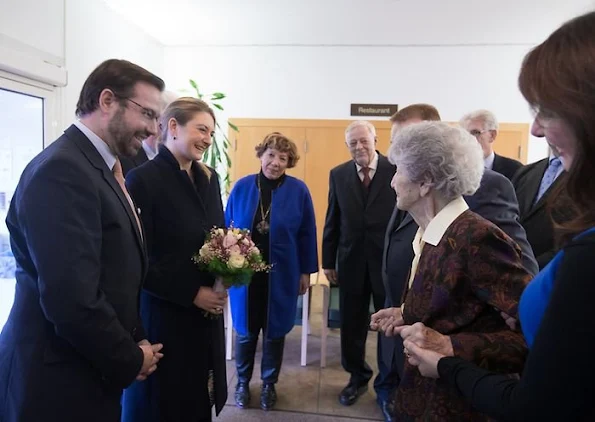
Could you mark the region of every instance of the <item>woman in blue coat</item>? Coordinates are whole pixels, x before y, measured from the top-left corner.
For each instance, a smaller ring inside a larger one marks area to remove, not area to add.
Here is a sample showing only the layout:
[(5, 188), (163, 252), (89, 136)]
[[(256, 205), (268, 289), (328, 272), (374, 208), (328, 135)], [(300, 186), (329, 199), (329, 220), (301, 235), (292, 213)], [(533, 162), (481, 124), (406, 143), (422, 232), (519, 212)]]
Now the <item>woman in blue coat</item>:
[(264, 410), (273, 409), (277, 398), (275, 388), (282, 362), (285, 335), (292, 329), (295, 319), (298, 295), (304, 294), (309, 287), (310, 274), (318, 271), (316, 224), (311, 196), (305, 182), (285, 174), (286, 169), (294, 167), (299, 158), (295, 144), (282, 134), (274, 132), (267, 136), (256, 148), (257, 156), (261, 162), (261, 171), (257, 174), (247, 176), (237, 181), (230, 195), (226, 210), (226, 223), (235, 227), (251, 230), (253, 239), (261, 251), (266, 262), (273, 265), (271, 273), (255, 273), (250, 285), (230, 289), (231, 307), (234, 327), (237, 333), (236, 342), (236, 363), (238, 378), (235, 395), (236, 405), (241, 408), (248, 407), (250, 400), (249, 382), (252, 376), (255, 354), (259, 333), (263, 331), (263, 354), (261, 368), (262, 389), (260, 406)]

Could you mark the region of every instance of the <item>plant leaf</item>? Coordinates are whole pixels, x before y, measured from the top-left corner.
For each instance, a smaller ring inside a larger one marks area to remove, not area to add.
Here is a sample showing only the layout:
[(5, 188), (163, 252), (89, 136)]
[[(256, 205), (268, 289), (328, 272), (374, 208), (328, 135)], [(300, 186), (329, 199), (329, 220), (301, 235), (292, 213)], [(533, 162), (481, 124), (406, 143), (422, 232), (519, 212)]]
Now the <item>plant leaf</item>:
[(228, 121), (229, 128), (230, 126), (235, 132), (239, 132), (239, 128), (234, 124)]
[(212, 103), (212, 105), (218, 109), (223, 111), (225, 109), (222, 106), (216, 103)]

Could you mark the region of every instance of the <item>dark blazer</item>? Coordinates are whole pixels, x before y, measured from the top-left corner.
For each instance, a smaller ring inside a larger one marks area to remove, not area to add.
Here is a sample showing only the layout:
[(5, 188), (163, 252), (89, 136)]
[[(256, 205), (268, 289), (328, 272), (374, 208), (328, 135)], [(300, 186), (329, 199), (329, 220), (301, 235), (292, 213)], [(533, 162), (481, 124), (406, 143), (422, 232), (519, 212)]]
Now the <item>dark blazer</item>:
[(358, 176), (355, 162), (351, 160), (336, 167), (330, 171), (329, 196), (322, 245), (322, 253), (323, 269), (337, 269), (340, 287), (358, 293), (364, 286), (366, 264), (368, 267), (374, 291), (383, 291), (381, 274), (382, 256), (386, 227), (396, 202), (395, 192), (390, 186), (390, 182), (395, 172), (395, 167), (388, 162), (387, 158), (379, 154), (377, 170), (369, 187), (369, 192), (365, 198), (361, 181)]
[[(528, 241), (525, 231), (519, 221), (519, 213), (516, 197), (511, 182), (502, 175), (493, 171), (486, 169), (482, 178), (480, 186), (474, 195), (464, 197), (470, 209), (496, 225), (518, 244), (522, 253), (522, 264), (528, 272), (534, 275), (538, 273), (538, 266)], [(386, 231), (383, 258), (383, 279), (386, 296), (385, 307), (400, 306), (403, 293), (406, 285), (414, 254), (411, 244), (419, 227), (409, 214), (395, 207), (394, 211)], [(383, 337), (381, 342), (387, 363), (396, 362), (399, 369), (402, 365), (402, 339), (398, 336), (390, 338)]]
[[(442, 334), (450, 336), (455, 356), (471, 361), (484, 368), (503, 373), (516, 373), (522, 370), (527, 352), (527, 348), (521, 332), (510, 330), (499, 314), (500, 310), (518, 319), (518, 301), (526, 285), (532, 277), (522, 266), (520, 249), (513, 241), (494, 225), (468, 209), (453, 221), (435, 247), (427, 243), (423, 249), (412, 286), (406, 294), (403, 317), (406, 325), (420, 322)], [(478, 421), (487, 419), (474, 410), (462, 397), (452, 393), (449, 387), (439, 380), (422, 377), (418, 369), (405, 361), (403, 375), (396, 393), (397, 420), (425, 421), (430, 420), (453, 421)]]
[(495, 154), (492, 170), (497, 172), (512, 180), (517, 171), (524, 165), (520, 162), (513, 159)]
[(136, 156), (132, 157), (121, 157), (120, 159), (124, 176), (127, 176), (128, 172), (133, 169), (143, 164), (149, 160), (144, 148), (141, 147), (138, 152)]
[(26, 421), (119, 421), (121, 390), (134, 381), (143, 364), (143, 353), (136, 343), (146, 337), (139, 323), (137, 300), (146, 265), (145, 251), (133, 212), (118, 183), (102, 157), (86, 136), (74, 124), (58, 139), (31, 161), (25, 169), (14, 195), (6, 221), (11, 235), (11, 243), (17, 266), (15, 301), (8, 320), (0, 336), (0, 418), (1, 422)]
[(536, 204), (535, 200), (544, 174), (550, 160), (547, 158), (528, 165), (522, 168), (513, 179), (513, 183), (519, 203), (520, 215), (520, 221), (526, 231), (528, 240), (531, 245), (538, 262), (540, 269), (546, 266), (553, 257), (557, 251), (555, 244), (553, 222), (547, 206), (547, 200), (552, 193), (555, 187), (562, 183), (566, 176), (565, 171), (561, 174), (544, 194)]
[(160, 362), (158, 370), (144, 382), (136, 382), (125, 392), (123, 402), (123, 421), (196, 421), (211, 415), (208, 387), (209, 373), (214, 375), (214, 400), (218, 414), (227, 399), (227, 393), (223, 318), (212, 319), (203, 315), (203, 310), (196, 307), (193, 301), (200, 287), (214, 285), (214, 277), (202, 271), (191, 260), (204, 243), (207, 232), (215, 226), (223, 227), (225, 223), (217, 173), (211, 168), (210, 180), (197, 163), (193, 163), (194, 184), (168, 149), (162, 145), (157, 156), (129, 173), (126, 181), (128, 189), (141, 210), (140, 216), (146, 229), (146, 239), (149, 258), (149, 267), (141, 297), (141, 314), (150, 343), (163, 343), (164, 358)]

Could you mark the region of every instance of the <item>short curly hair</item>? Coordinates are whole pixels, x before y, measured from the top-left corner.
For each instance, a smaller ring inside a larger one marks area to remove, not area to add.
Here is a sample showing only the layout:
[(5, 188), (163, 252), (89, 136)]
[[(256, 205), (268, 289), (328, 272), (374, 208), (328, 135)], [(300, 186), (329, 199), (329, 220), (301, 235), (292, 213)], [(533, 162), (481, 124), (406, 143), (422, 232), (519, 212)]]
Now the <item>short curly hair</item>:
[(389, 152), (389, 157), (399, 170), (403, 171), (412, 182), (418, 183), (429, 180), (434, 185), (434, 189), (447, 200), (452, 200), (462, 195), (473, 195), (479, 187), (484, 170), (484, 164), (482, 150), (475, 138), (466, 131), (460, 128), (452, 127), (442, 122), (422, 122), (404, 128), (393, 136)]
[(297, 147), (295, 143), (287, 137), (279, 132), (273, 132), (267, 135), (266, 135), (262, 142), (255, 147), (256, 154), (258, 158), (261, 158), (265, 151), (269, 148), (274, 149), (282, 153), (287, 153), (288, 157), (288, 164), (287, 168), (294, 168), (300, 158), (297, 151)]

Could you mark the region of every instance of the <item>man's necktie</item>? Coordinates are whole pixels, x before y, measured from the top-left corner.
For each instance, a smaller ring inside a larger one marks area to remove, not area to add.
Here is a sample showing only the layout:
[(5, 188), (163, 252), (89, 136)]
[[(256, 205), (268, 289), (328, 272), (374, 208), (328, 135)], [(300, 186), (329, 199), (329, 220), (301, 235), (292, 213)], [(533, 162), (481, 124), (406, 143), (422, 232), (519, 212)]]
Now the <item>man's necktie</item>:
[(535, 202), (537, 203), (548, 189), (552, 185), (556, 178), (556, 176), (562, 164), (560, 159), (557, 157), (551, 160), (548, 167), (545, 172), (541, 182)]
[(361, 170), (363, 177), (362, 183), (365, 189), (369, 189), (368, 188), (371, 182), (370, 173), (369, 175), (370, 169), (369, 167), (362, 167)]
[(120, 186), (131, 208), (133, 214), (136, 220), (137, 225), (142, 239), (143, 236), (140, 222), (132, 199), (129, 194), (125, 184), (125, 181), (120, 160), (116, 158), (116, 162), (112, 170), (115, 178)]

